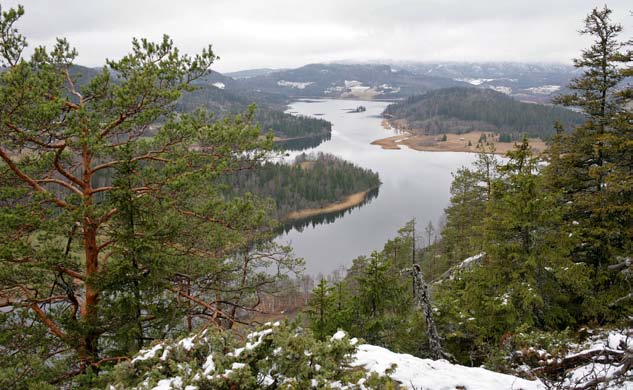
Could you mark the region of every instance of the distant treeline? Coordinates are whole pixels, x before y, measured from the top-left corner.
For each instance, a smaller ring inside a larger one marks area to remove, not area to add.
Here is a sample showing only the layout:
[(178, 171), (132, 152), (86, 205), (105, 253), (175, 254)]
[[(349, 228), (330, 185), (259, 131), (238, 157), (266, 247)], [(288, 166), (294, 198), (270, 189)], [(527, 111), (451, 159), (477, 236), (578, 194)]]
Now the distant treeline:
[(532, 137), (549, 138), (555, 133), (554, 124), (558, 121), (567, 129), (584, 122), (585, 118), (582, 114), (560, 107), (520, 102), (504, 94), (489, 89), (456, 87), (432, 91), (425, 94), (411, 97), (401, 102), (390, 105), (383, 111), (386, 117), (393, 120), (405, 120), (409, 129), (431, 135), (446, 133), (464, 133), (477, 130), (497, 132), (503, 134), (526, 134)]
[(309, 155), (304, 153), (296, 157), (295, 162), (291, 164), (281, 162), (275, 163), (267, 163), (255, 170), (242, 171), (223, 180), (230, 194), (241, 194), (250, 193), (261, 197), (270, 198), (276, 203), (275, 216), (281, 219), (290, 212), (310, 208), (319, 208), (340, 200), (349, 195), (378, 187), (380, 183), (378, 174), (332, 155), (325, 154)]

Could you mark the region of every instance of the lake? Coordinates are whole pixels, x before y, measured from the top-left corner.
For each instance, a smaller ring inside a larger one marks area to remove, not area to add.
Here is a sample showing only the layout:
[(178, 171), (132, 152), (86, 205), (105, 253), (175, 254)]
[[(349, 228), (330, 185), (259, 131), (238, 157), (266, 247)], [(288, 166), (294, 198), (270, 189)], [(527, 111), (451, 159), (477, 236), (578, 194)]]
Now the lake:
[[(382, 128), (380, 114), (389, 103), (373, 101), (335, 100), (297, 101), (289, 106), (288, 112), (326, 119), (333, 124), (331, 138), (317, 146), (303, 151), (307, 153), (318, 152), (330, 153), (377, 172), (382, 182), (378, 192), (361, 207), (354, 208), (338, 218), (321, 218), (319, 222), (291, 230), (277, 238), (277, 242), (291, 244), (296, 255), (305, 259), (307, 273), (312, 275), (327, 274), (338, 268), (350, 266), (353, 259), (361, 255), (368, 255), (374, 250), (380, 250), (386, 241), (396, 236), (398, 230), (409, 220), (416, 217), (417, 227), (421, 233), (430, 220), (436, 227), (449, 201), (449, 191), (453, 172), (462, 166), (468, 166), (476, 159), (476, 154), (452, 152), (429, 152), (415, 151), (404, 147), (400, 150), (385, 150), (378, 146), (369, 144), (374, 140), (396, 135), (395, 131)], [(347, 111), (362, 105), (367, 108), (365, 112), (351, 113)], [(289, 158), (296, 156), (299, 152), (291, 152)]]

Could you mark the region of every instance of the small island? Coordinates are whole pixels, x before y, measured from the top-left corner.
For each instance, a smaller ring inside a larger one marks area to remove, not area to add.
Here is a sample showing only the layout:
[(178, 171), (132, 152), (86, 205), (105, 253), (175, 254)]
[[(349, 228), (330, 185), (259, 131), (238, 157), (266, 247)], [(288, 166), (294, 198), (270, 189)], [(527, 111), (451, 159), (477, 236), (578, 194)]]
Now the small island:
[(366, 107), (362, 105), (361, 105), (353, 109), (351, 109), (347, 112), (352, 113), (359, 113), (364, 112), (366, 111)]

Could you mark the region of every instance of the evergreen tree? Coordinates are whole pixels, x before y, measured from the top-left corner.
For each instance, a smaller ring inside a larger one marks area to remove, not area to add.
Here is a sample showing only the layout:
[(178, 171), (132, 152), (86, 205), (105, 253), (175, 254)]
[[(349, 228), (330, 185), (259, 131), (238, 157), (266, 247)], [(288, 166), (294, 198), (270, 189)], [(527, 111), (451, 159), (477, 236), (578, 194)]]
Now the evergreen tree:
[(453, 264), (482, 251), (483, 233), (482, 224), (487, 212), (486, 205), (492, 196), (493, 188), (492, 184), (497, 175), (497, 167), (498, 163), (495, 153), (494, 144), (478, 144), (478, 157), (474, 164), (474, 169), (461, 168), (454, 173), (450, 191), (451, 195), (451, 204), (445, 211), (447, 219), (445, 227), (442, 232), (443, 247), (449, 262)]
[(630, 149), (633, 129), (630, 106), (631, 86), (622, 84), (631, 71), (632, 52), (627, 48), (632, 42), (623, 42), (618, 39), (622, 26), (610, 20), (611, 10), (606, 7), (600, 9), (596, 8), (586, 18), (584, 27), (581, 33), (594, 39), (593, 44), (575, 61), (575, 65), (584, 72), (570, 84), (573, 93), (557, 97), (556, 102), (569, 106), (579, 107), (587, 115), (588, 121), (577, 128), (569, 135), (560, 135), (549, 155), (550, 163), (546, 171), (550, 189), (559, 193), (568, 231), (574, 238), (573, 258), (587, 264), (593, 271), (593, 281), (595, 304), (591, 306), (603, 317), (608, 303), (622, 293), (623, 285), (616, 281), (618, 275), (608, 270), (608, 265), (618, 262), (618, 256), (629, 256), (631, 252), (633, 209), (631, 187), (633, 174)]
[(318, 340), (324, 340), (336, 331), (336, 325), (332, 318), (334, 314), (334, 302), (332, 294), (332, 287), (329, 286), (326, 280), (322, 278), (319, 283), (314, 289), (308, 303), (309, 307), (307, 311), (313, 333)]
[[(21, 56), (27, 41), (13, 26), (24, 13), (21, 7), (3, 11), (0, 17), (0, 181), (0, 234), (6, 238), (0, 247), (0, 295), (4, 309), (0, 315), (0, 338), (14, 337), (16, 326), (21, 326), (20, 336), (11, 345), (3, 343), (11, 352), (0, 364), (0, 370), (12, 374), (0, 377), (0, 387), (41, 388), (46, 382), (62, 386), (96, 386), (97, 373), (155, 340), (187, 330), (185, 318), (193, 318), (198, 324), (211, 322), (226, 327), (236, 320), (229, 309), (237, 304), (235, 290), (252, 295), (272, 281), (262, 270), (277, 257), (264, 255), (249, 263), (233, 253), (266, 237), (272, 227), (259, 203), (249, 197), (226, 199), (216, 186), (218, 177), (258, 166), (269, 154), (273, 137), (262, 138), (259, 128), (252, 125), (252, 109), (245, 114), (216, 121), (203, 112), (174, 115), (173, 108), (182, 93), (192, 90), (191, 82), (204, 75), (216, 57), (209, 47), (194, 57), (180, 54), (166, 35), (160, 43), (134, 39), (131, 53), (116, 61), (111, 61), (93, 78), (79, 84), (73, 63), (77, 54), (65, 39), (59, 39), (51, 52), (40, 46), (29, 59)], [(281, 271), (296, 264), (291, 259), (278, 262)]]

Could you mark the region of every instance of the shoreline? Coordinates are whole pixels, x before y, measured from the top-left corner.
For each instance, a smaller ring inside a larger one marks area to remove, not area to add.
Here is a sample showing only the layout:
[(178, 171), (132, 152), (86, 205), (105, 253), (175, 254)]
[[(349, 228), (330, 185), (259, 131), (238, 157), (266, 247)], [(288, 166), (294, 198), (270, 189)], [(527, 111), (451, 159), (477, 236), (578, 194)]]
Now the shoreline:
[(318, 133), (320, 134), (302, 136), (294, 137), (282, 138), (284, 137), (273, 136), (273, 142), (282, 142), (300, 140), (324, 137), (332, 133)]
[(344, 211), (348, 209), (359, 205), (363, 203), (371, 189), (347, 195), (343, 200), (335, 202), (319, 208), (309, 208), (291, 212), (286, 215), (283, 219), (283, 221), (290, 222), (296, 221), (328, 213)]
[[(489, 142), (491, 140), (495, 147), (495, 154), (504, 155), (509, 151), (513, 149), (515, 142), (498, 142), (495, 137), (490, 137), (490, 132), (485, 132), (476, 131), (462, 134), (446, 133), (447, 138), (445, 142), (437, 139), (442, 135), (413, 135), (407, 132), (398, 135), (375, 140), (370, 144), (379, 146), (383, 149), (388, 150), (399, 150), (404, 146), (417, 151), (442, 152), (455, 152), (478, 153), (477, 145), (481, 136), (486, 133)], [(546, 144), (540, 139), (531, 137), (528, 141), (536, 154), (541, 154), (546, 148)]]

